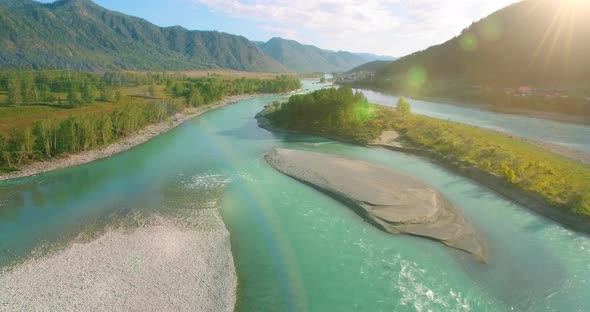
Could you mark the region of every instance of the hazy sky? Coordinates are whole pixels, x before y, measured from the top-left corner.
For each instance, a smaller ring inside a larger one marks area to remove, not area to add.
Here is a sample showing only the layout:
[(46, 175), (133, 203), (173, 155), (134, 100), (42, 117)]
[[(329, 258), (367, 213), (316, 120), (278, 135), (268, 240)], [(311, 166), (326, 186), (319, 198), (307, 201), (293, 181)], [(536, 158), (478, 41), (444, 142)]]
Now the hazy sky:
[(517, 0), (298, 0), (122, 0), (95, 0), (96, 3), (109, 9), (144, 18), (160, 26), (180, 25), (190, 29), (205, 30), (217, 30), (242, 35), (252, 40), (265, 41), (275, 36), (292, 39), (326, 49), (343, 50), (400, 56), (444, 42), (456, 35), (473, 22)]

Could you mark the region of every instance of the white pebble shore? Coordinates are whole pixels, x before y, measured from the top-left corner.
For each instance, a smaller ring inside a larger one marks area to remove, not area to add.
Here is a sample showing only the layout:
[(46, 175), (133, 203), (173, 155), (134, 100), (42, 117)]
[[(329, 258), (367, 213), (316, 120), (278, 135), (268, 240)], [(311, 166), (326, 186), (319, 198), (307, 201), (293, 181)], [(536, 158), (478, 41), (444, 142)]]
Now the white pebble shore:
[(233, 311), (235, 305), (237, 281), (231, 250), (229, 234), (215, 208), (196, 212), (191, 218), (190, 226), (180, 221), (159, 218), (145, 226), (130, 230), (114, 229), (87, 243), (74, 242), (50, 255), (30, 259), (13, 267), (0, 271), (0, 311)]

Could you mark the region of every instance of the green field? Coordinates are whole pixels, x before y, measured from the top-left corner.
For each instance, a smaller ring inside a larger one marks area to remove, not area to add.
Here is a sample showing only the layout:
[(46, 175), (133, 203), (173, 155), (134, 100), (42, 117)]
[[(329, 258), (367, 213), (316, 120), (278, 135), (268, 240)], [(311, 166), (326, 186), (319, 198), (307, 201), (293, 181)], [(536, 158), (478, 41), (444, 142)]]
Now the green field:
[(8, 135), (12, 129), (19, 129), (31, 126), (39, 121), (50, 119), (57, 120), (62, 120), (71, 117), (95, 113), (112, 112), (118, 105), (115, 103), (100, 102), (90, 106), (85, 106), (78, 108), (61, 108), (53, 106), (41, 106), (37, 105), (12, 107), (8, 106), (0, 106), (0, 134)]

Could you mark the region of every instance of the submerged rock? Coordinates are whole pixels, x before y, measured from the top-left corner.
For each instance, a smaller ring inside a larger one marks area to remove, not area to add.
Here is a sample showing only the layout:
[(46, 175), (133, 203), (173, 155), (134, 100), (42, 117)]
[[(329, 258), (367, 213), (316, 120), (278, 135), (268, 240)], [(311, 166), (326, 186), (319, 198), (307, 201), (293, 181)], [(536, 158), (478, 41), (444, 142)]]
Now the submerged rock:
[(486, 261), (485, 247), (479, 236), (458, 210), (439, 193), (427, 185), (411, 177), (399, 173), (391, 169), (364, 161), (345, 158), (327, 154), (286, 149), (275, 148), (265, 156), (268, 163), (280, 172), (319, 189), (338, 199), (354, 209), (362, 216), (386, 232), (397, 234), (408, 234), (436, 240), (450, 247), (470, 253), (482, 262)]

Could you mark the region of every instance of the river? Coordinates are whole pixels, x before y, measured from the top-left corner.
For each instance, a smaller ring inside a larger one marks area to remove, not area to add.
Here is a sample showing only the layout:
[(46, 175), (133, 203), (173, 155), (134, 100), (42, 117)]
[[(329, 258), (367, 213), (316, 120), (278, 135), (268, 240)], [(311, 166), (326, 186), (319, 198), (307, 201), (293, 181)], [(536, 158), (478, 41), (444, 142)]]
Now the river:
[[(258, 127), (253, 117), (266, 104), (281, 97), (265, 97), (247, 100), (206, 113), (132, 150), (88, 164), (22, 179), (0, 182), (0, 266), (6, 267), (21, 259), (31, 257), (32, 250), (44, 250), (48, 253), (58, 250), (81, 233), (88, 233), (88, 240), (94, 239), (115, 224), (135, 227), (150, 216), (175, 214), (178, 210), (219, 208), (224, 221), (231, 234), (232, 250), (239, 280), (237, 311), (590, 311), (590, 298), (587, 294), (590, 282), (590, 239), (536, 215), (482, 187), (420, 158), (376, 148), (359, 147), (310, 136), (271, 133)], [(382, 164), (425, 181), (446, 195), (478, 229), (487, 242), (490, 256), (489, 263), (484, 265), (438, 243), (414, 237), (388, 235), (365, 222), (348, 208), (327, 196), (278, 173), (267, 165), (262, 156), (275, 146), (316, 151), (363, 159)]]
[[(505, 132), (522, 137), (554, 144), (559, 144), (590, 155), (590, 126), (536, 118), (519, 115), (498, 113), (465, 106), (454, 105), (411, 99), (407, 99), (411, 106), (412, 112), (433, 117)], [(376, 91), (365, 89), (354, 89), (363, 92), (370, 102), (388, 106), (395, 106), (399, 97)]]

